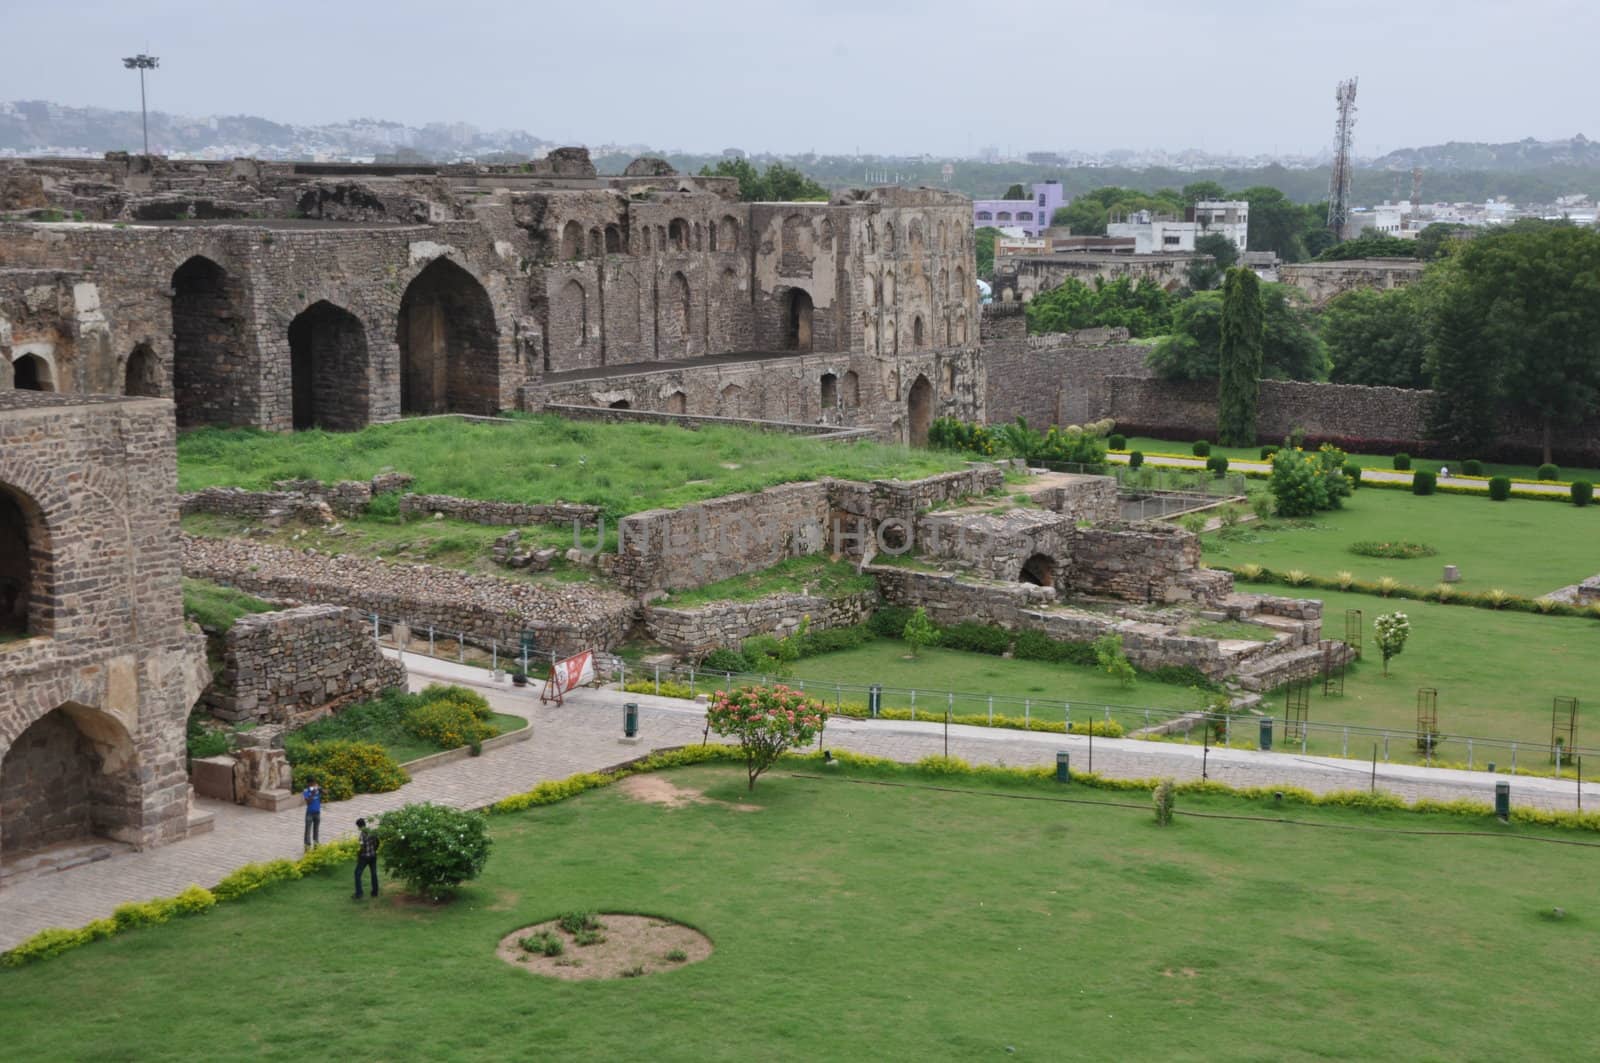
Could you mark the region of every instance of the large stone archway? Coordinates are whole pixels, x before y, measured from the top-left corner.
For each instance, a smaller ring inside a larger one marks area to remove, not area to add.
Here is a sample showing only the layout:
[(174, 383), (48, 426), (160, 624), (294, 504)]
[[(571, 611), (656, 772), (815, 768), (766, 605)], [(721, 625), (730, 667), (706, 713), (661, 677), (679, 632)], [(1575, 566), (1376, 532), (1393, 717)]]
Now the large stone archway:
[(233, 424), (239, 420), (238, 407), (243, 367), (241, 317), (238, 283), (224, 268), (205, 256), (193, 256), (172, 274), (173, 386), (177, 423), (180, 428), (209, 424)]
[(908, 392), (908, 442), (914, 446), (926, 446), (933, 416), (933, 388), (925, 375), (919, 375)]
[(459, 412), (492, 415), (500, 410), (499, 333), (490, 296), (471, 273), (445, 257), (430, 263), (408, 286), (401, 300), (397, 337), (401, 361), (401, 409), (403, 413)]
[(356, 430), (369, 422), (369, 362), (365, 328), (351, 312), (326, 301), (318, 301), (294, 318), (288, 329), (291, 363), (292, 425), (297, 430), (315, 427), (332, 430)]
[(138, 753), (132, 738), (116, 716), (70, 701), (38, 718), (20, 733), (0, 757), (0, 859), (48, 846), (98, 836), (135, 840), (144, 815)]

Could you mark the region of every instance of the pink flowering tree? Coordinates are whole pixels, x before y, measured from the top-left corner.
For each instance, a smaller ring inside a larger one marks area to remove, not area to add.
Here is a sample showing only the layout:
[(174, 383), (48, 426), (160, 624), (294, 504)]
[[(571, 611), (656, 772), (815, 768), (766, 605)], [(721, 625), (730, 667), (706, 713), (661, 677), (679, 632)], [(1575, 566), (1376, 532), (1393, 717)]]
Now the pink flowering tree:
[(757, 778), (791, 747), (803, 747), (816, 738), (825, 723), (828, 713), (821, 703), (783, 685), (770, 687), (750, 687), (718, 692), (706, 711), (710, 728), (722, 737), (736, 737), (745, 755), (750, 789), (754, 787)]

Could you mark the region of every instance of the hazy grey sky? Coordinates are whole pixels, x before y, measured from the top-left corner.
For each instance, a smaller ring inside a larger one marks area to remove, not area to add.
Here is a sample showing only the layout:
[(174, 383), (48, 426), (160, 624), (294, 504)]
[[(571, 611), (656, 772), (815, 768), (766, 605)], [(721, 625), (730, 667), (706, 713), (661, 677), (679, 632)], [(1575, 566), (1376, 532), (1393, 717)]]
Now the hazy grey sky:
[(1445, 141), (1600, 136), (1594, 113), (1600, 5), (1591, 0), (1290, 0), (1200, 4), (1167, 0), (1095, 2), (848, 0), (767, 4), (746, 0), (338, 0), (289, 4), (258, 0), (0, 0), (1, 99), (49, 99), (70, 105), (137, 107), (137, 78), (118, 59), (147, 48), (162, 59), (150, 82), (152, 108), (186, 114), (246, 113), (301, 124), (374, 116), (413, 124), (461, 120), (488, 128), (515, 128), (569, 143), (645, 142), (662, 148), (966, 153), (988, 143), (1019, 150), (1138, 148), (1311, 152), (1331, 143), (1334, 85), (1359, 73), (1358, 153)]

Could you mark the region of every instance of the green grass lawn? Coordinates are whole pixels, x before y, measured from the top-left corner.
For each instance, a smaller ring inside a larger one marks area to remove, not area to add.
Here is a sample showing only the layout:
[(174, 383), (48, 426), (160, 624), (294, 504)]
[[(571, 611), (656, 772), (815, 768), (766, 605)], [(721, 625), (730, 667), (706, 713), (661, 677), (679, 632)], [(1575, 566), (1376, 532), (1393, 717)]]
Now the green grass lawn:
[(203, 580), (184, 578), (182, 584), (184, 617), (193, 619), (203, 627), (226, 633), (239, 618), (247, 615), (273, 611), (276, 607), (260, 599), (240, 591)]
[[(1156, 439), (1149, 437), (1127, 437), (1127, 450), (1139, 450), (1147, 454), (1160, 453), (1191, 456), (1192, 442)], [(1484, 476), (1504, 475), (1519, 479), (1536, 480), (1537, 465), (1485, 462)], [(1453, 458), (1421, 458), (1413, 455), (1411, 471), (1437, 471), (1442, 466), (1447, 466), (1456, 474), (1462, 473), (1461, 460)], [(1260, 460), (1261, 445), (1249, 447), (1228, 447), (1212, 442), (1211, 453), (1225, 455), (1232, 459)], [(1393, 470), (1393, 455), (1351, 453), (1348, 458), (1365, 468)], [(1559, 465), (1562, 480), (1586, 479), (1600, 483), (1600, 469)]]
[[(1182, 816), (1188, 810), (1262, 817), (1273, 813), (1238, 799), (1179, 796), (1177, 823), (1156, 828), (1143, 793), (1112, 795), (1038, 782), (975, 790), (970, 783), (899, 776), (892, 787), (775, 772), (746, 796), (741, 769), (704, 767), (668, 773), (670, 781), (759, 811), (700, 804), (664, 811), (611, 788), (492, 822), (494, 847), (484, 875), (444, 908), (404, 903), (388, 883), (382, 901), (351, 902), (348, 868), (278, 885), (200, 916), (121, 935), (0, 977), (0, 1017), (11, 1059), (207, 1060), (225, 1040), (233, 1053), (263, 1059), (967, 1060), (972, 1058), (1242, 1060), (1575, 1058), (1583, 1039), (1568, 987), (1585, 983), (1600, 939), (1600, 900), (1590, 848), (1466, 836), (1481, 820), (1296, 808), (1294, 820), (1352, 830)], [(512, 968), (493, 954), (500, 936), (572, 909), (659, 914), (700, 928), (716, 945), (707, 961), (644, 978), (562, 983)], [(199, 992), (196, 973), (248, 966), (268, 942), (273, 962), (253, 965), (247, 992)], [(1526, 837), (1584, 838), (1518, 827), (1494, 830)], [(1439, 834), (1412, 837), (1386, 831), (1420, 828)]]
[(612, 517), (790, 482), (832, 476), (859, 479), (914, 478), (965, 467), (962, 454), (871, 443), (829, 443), (807, 437), (727, 427), (691, 430), (669, 425), (619, 425), (573, 422), (552, 416), (535, 416), (504, 423), (467, 422), (449, 418), (403, 421), (346, 433), (315, 431), (279, 433), (242, 429), (201, 429), (181, 435), (178, 443), (180, 488), (186, 492), (220, 484), (270, 490), (274, 481), (298, 477), (320, 480), (365, 479), (388, 468), (414, 475), (413, 491), (522, 502), (562, 501), (601, 505)]
[[(1460, 566), (1462, 591), (1485, 591), (1496, 587), (1525, 597), (1536, 597), (1600, 572), (1600, 507), (1582, 508), (1521, 500), (1494, 503), (1484, 498), (1453, 495), (1416, 496), (1398, 491), (1356, 490), (1342, 509), (1317, 513), (1309, 522), (1276, 522), (1264, 529), (1252, 523), (1240, 525), (1227, 537), (1215, 531), (1202, 537), (1205, 559), (1208, 564), (1261, 564), (1279, 573), (1293, 568), (1330, 579), (1343, 570), (1366, 582), (1390, 575), (1401, 583), (1429, 588), (1439, 582), (1446, 563)], [(1408, 559), (1372, 558), (1351, 553), (1348, 547), (1358, 541), (1397, 541), (1421, 542), (1437, 548), (1436, 556)]]
[[(1202, 698), (1186, 686), (1141, 679), (1132, 686), (1124, 686), (1098, 669), (1080, 665), (998, 657), (974, 652), (931, 647), (912, 659), (906, 642), (880, 638), (854, 649), (820, 655), (795, 662), (792, 682), (804, 681), (808, 688), (832, 702), (830, 683), (885, 686), (884, 707), (908, 708), (912, 689), (917, 691), (916, 708), (941, 713), (949, 702), (946, 692), (957, 692), (953, 707), (956, 714), (987, 713), (989, 693), (997, 696), (995, 714), (1021, 717), (1024, 699), (1032, 700), (1031, 715), (1062, 722), (1065, 703), (1072, 703), (1075, 721), (1092, 712), (1102, 719), (1104, 706), (1198, 709)], [(1129, 728), (1144, 725), (1140, 713), (1114, 712)], [(865, 701), (863, 693), (845, 693), (844, 701)]]
[[(1536, 743), (1549, 741), (1553, 697), (1577, 695), (1593, 714), (1600, 707), (1591, 696), (1600, 686), (1600, 624), (1593, 620), (1516, 613), (1318, 590), (1306, 594), (1324, 600), (1324, 635), (1342, 639), (1346, 609), (1363, 611), (1366, 657), (1348, 676), (1344, 697), (1322, 697), (1319, 684), (1312, 695), (1312, 721), (1413, 730), (1418, 687), (1437, 688), (1439, 727), (1445, 734), (1499, 737)], [(1390, 663), (1390, 676), (1385, 679), (1372, 637), (1375, 616), (1398, 611), (1407, 613), (1413, 629), (1402, 654)], [(1600, 745), (1600, 716), (1592, 724), (1580, 723), (1579, 745)], [(1442, 755), (1448, 760), (1465, 760), (1464, 746), (1453, 741)], [(1239, 590), (1283, 594), (1283, 585), (1241, 585)], [(1325, 740), (1322, 750), (1337, 752), (1337, 740)], [(1274, 696), (1268, 703), (1281, 714), (1282, 699)]]

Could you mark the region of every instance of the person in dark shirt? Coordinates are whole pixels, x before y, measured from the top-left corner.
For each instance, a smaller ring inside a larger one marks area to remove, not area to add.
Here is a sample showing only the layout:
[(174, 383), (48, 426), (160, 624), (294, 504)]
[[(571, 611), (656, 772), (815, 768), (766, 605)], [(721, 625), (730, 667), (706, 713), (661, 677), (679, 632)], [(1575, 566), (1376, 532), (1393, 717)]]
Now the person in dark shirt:
[(379, 837), (376, 830), (369, 830), (366, 825), (366, 820), (362, 818), (355, 821), (359, 831), (359, 846), (354, 879), (355, 892), (352, 896), (356, 899), (362, 898), (362, 873), (364, 869), (370, 869), (370, 891), (373, 898), (379, 895), (377, 856), (379, 845)]
[(303, 793), (305, 804), (304, 848), (308, 849), (319, 843), (320, 816), (323, 792), (315, 777), (310, 777)]

